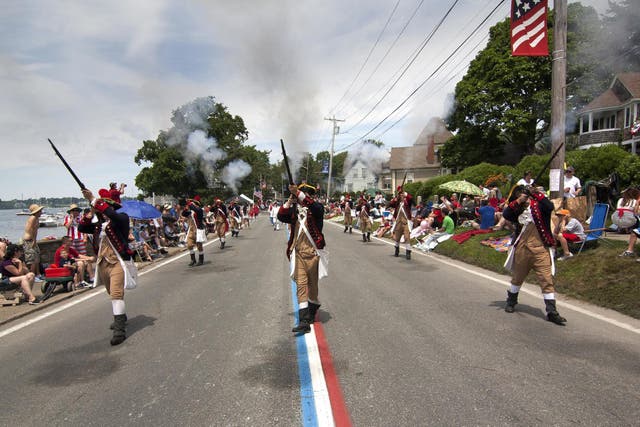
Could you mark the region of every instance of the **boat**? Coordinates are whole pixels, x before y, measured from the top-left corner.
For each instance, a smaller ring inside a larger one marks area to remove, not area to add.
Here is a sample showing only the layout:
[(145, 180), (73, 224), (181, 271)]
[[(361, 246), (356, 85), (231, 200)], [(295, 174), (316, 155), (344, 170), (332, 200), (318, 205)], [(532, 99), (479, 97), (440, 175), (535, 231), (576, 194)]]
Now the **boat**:
[(42, 227), (56, 227), (60, 225), (58, 218), (54, 215), (50, 214), (42, 214), (39, 219), (39, 226)]
[(16, 215), (21, 216), (26, 216), (31, 215), (31, 212), (27, 209), (22, 209), (22, 210), (16, 213)]

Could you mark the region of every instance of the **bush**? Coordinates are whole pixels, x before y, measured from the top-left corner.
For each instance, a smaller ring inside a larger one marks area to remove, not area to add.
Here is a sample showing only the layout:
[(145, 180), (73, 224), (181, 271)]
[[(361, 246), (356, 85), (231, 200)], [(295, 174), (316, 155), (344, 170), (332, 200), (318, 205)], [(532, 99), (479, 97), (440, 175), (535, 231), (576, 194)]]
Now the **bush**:
[(607, 178), (612, 172), (616, 171), (622, 162), (631, 155), (623, 149), (615, 145), (606, 145), (599, 147), (593, 147), (586, 150), (578, 150), (567, 152), (566, 157), (566, 164), (573, 166), (576, 170), (575, 175), (579, 177), (582, 183), (591, 180), (598, 181)]

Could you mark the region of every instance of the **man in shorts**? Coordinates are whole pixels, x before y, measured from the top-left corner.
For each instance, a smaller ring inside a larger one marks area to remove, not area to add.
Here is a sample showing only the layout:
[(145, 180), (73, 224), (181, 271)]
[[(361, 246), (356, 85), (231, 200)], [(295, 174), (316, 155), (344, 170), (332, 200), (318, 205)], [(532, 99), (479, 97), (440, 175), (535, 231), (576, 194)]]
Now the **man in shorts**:
[(35, 282), (40, 282), (43, 280), (39, 277), (40, 257), (40, 250), (37, 244), (37, 234), (39, 227), (39, 219), (42, 213), (43, 207), (33, 203), (29, 208), (30, 214), (27, 221), (22, 239), (24, 251), (25, 262), (30, 271), (35, 275)]

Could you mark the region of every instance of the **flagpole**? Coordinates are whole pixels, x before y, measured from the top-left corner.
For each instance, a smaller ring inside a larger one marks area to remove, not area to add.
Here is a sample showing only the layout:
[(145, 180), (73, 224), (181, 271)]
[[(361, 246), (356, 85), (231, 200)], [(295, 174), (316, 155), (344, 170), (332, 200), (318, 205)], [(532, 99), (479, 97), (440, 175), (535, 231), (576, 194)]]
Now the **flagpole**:
[[(555, 188), (550, 194), (552, 198), (561, 198), (564, 193), (564, 179), (565, 145), (566, 109), (566, 45), (567, 23), (567, 0), (554, 0), (554, 45), (552, 55), (552, 84), (551, 139), (552, 147), (551, 152), (558, 150), (558, 155), (551, 161), (550, 176), (550, 188)], [(556, 191), (554, 184), (551, 180), (559, 175), (559, 182)]]

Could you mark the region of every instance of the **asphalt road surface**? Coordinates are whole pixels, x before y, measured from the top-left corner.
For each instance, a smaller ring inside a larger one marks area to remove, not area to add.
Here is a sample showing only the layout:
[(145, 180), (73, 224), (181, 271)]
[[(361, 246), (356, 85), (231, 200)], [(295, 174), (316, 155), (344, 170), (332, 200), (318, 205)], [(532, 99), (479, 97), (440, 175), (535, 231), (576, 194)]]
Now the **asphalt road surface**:
[[(572, 301), (559, 301), (559, 311), (569, 322), (564, 328), (545, 321), (543, 302), (536, 285), (526, 285), (515, 314), (502, 311), (508, 279), (443, 258), (415, 253), (411, 261), (393, 257), (393, 247), (379, 240), (364, 244), (357, 233), (345, 235), (340, 227), (324, 223), (330, 257), (330, 277), (321, 280), (319, 315), (352, 425), (361, 426), (486, 425), (640, 425), (640, 321)], [(85, 300), (32, 315), (0, 327), (0, 425), (155, 426), (287, 426), (314, 425), (303, 420), (296, 340), (290, 331), (295, 319), (285, 251), (285, 230), (273, 231), (264, 214), (237, 238), (227, 238), (227, 247), (221, 251), (215, 241), (205, 247), (205, 265), (189, 268), (186, 253), (145, 271), (136, 290), (127, 292), (128, 338), (121, 346), (110, 347), (111, 306), (105, 291), (97, 289), (82, 296)]]

